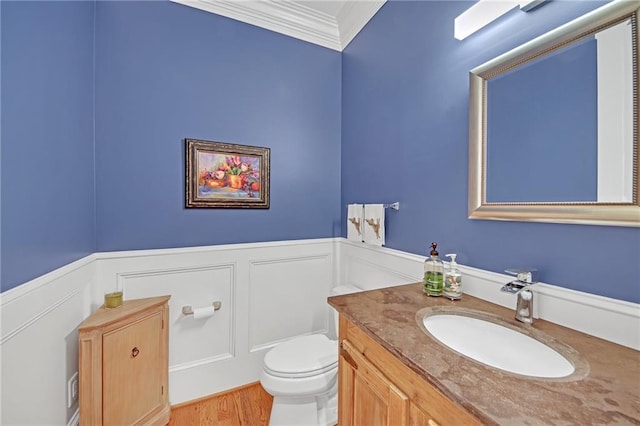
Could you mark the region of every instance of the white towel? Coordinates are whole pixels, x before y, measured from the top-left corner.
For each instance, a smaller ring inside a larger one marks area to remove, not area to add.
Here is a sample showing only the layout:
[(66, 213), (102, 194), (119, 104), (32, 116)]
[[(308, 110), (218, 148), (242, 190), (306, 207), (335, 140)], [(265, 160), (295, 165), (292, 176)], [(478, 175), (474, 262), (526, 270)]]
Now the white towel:
[(347, 238), (348, 240), (360, 242), (364, 241), (362, 232), (363, 228), (363, 204), (348, 204), (347, 227)]
[(381, 246), (385, 245), (385, 210), (383, 204), (365, 204), (364, 209), (364, 216), (365, 218), (363, 236), (364, 234), (364, 242), (369, 244)]

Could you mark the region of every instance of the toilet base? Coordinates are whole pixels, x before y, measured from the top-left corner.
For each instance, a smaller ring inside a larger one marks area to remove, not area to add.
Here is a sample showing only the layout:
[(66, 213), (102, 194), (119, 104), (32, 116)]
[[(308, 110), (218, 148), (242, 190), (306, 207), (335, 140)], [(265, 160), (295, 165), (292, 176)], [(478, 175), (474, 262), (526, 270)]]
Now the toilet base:
[(337, 383), (330, 391), (320, 395), (302, 397), (274, 396), (269, 425), (270, 426), (333, 426), (337, 424)]

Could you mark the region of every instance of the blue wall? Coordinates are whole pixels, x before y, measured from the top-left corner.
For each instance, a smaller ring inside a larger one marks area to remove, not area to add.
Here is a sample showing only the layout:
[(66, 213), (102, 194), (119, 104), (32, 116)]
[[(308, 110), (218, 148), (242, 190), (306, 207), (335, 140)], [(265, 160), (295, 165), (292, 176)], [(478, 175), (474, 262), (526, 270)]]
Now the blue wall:
[[(340, 236), (340, 198), (341, 57), (340, 53), (229, 19), (168, 2), (2, 2), (2, 227), (2, 292), (95, 251), (123, 250)], [(186, 137), (271, 147), (271, 208), (267, 210), (185, 210), (184, 205), (184, 142)]]
[(486, 199), (490, 202), (530, 202), (597, 201), (598, 171), (597, 46), (595, 36), (516, 70), (491, 79), (487, 84), (487, 135), (488, 141), (487, 150)]
[[(216, 15), (169, 2), (99, 2), (96, 37), (96, 127), (97, 243), (99, 251), (172, 247), (340, 236), (340, 198), (341, 54), (337, 52)], [(267, 147), (271, 148), (271, 207), (267, 210), (184, 209), (184, 137)]]
[(4, 291), (95, 251), (95, 232), (93, 142), (93, 40), (94, 6), (93, 2), (19, 2), (3, 1), (1, 21), (2, 105), (1, 205), (2, 209), (0, 261), (2, 265), (1, 287)]
[[(429, 242), (439, 240), (442, 253), (456, 251), (462, 264), (498, 271), (508, 267), (532, 265), (540, 268), (542, 281), (639, 303), (640, 229), (628, 228), (468, 220), (467, 213), (468, 70), (599, 5), (595, 2), (551, 2), (528, 14), (515, 11), (462, 42), (453, 39), (453, 19), (472, 4), (465, 2), (389, 2), (342, 54), (218, 16), (168, 2), (98, 2), (2, 2), (2, 7), (2, 213), (2, 291), (6, 290), (94, 251), (166, 247), (333, 236), (347, 233), (342, 213), (350, 202), (401, 202), (401, 211), (388, 213), (387, 246), (424, 255)], [(187, 137), (263, 146), (272, 148), (271, 210), (184, 210), (183, 140)], [(92, 60), (96, 58), (95, 85)]]
[(550, 2), (529, 13), (514, 10), (488, 27), (462, 41), (453, 38), (453, 19), (470, 6), (472, 2), (444, 1), (388, 1), (343, 53), (342, 211), (350, 202), (401, 202), (401, 211), (387, 213), (387, 247), (425, 255), (430, 241), (439, 241), (440, 253), (458, 252), (462, 264), (499, 272), (509, 267), (530, 266), (539, 268), (543, 281), (574, 289), (640, 303), (640, 229), (635, 228), (473, 220), (467, 219), (468, 111), (468, 71), (526, 41), (601, 5), (597, 2)]

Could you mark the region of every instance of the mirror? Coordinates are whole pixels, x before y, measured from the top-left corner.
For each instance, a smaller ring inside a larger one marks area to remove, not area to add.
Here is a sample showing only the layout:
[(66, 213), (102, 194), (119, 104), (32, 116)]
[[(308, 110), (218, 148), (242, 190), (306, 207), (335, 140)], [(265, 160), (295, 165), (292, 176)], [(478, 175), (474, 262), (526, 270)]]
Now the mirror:
[(640, 226), (638, 135), (638, 47), (637, 17), (640, 0), (626, 1), (617, 0), (516, 48), (472, 70), (470, 74), (469, 218), (631, 226)]

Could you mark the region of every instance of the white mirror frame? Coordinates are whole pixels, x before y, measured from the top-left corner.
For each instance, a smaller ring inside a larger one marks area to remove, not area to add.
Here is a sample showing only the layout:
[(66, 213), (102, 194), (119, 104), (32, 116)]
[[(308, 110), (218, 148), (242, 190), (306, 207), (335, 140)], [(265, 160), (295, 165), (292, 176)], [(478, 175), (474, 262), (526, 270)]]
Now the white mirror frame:
[[(470, 73), (469, 166), (468, 214), (470, 219), (478, 219), (545, 222), (640, 227), (640, 184), (638, 102), (638, 71), (640, 67), (638, 48), (640, 41), (637, 29), (640, 0), (616, 0), (608, 4), (528, 42), (473, 69)], [(633, 187), (633, 202), (627, 203), (570, 202), (564, 203), (556, 202), (490, 203), (486, 201), (486, 139), (487, 135), (486, 102), (487, 80), (512, 68), (550, 52), (617, 22), (629, 18), (633, 21), (634, 54), (633, 73), (634, 82), (633, 107), (633, 165), (634, 170)]]

